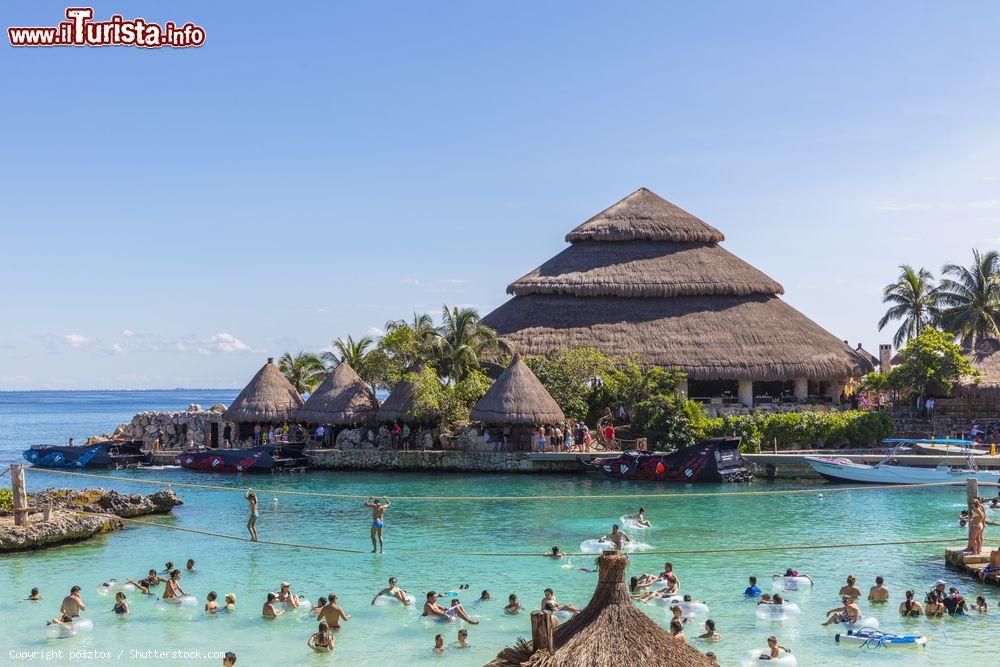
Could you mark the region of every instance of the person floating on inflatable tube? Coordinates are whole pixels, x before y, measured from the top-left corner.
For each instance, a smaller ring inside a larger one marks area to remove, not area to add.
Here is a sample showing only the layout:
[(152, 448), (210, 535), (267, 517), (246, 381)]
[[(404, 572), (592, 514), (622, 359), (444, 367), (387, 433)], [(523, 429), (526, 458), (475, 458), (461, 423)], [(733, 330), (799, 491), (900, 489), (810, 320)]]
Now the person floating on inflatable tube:
[(437, 602), (437, 596), (435, 592), (431, 591), (426, 594), (426, 600), (423, 609), (422, 616), (427, 617), (438, 618), (447, 622), (452, 622), (454, 614), (450, 615), (446, 612), (448, 611)]
[(160, 578), (155, 569), (149, 569), (148, 576), (138, 581), (131, 579), (126, 579), (127, 583), (134, 585), (142, 594), (147, 595), (151, 594), (151, 588), (168, 580)]
[(781, 651), (791, 654), (791, 650), (780, 644), (775, 636), (770, 636), (767, 640), (767, 642), (769, 653), (765, 654), (761, 654), (758, 658), (760, 660), (771, 660), (781, 658)]
[(634, 515), (628, 515), (627, 518), (632, 520), (639, 525), (648, 528), (652, 528), (651, 524), (645, 517), (645, 511), (644, 507), (640, 507), (638, 513)]
[(862, 618), (861, 610), (854, 601), (854, 598), (845, 594), (842, 598), (842, 606), (828, 611), (826, 614), (829, 618), (821, 625), (825, 626), (842, 623), (851, 624), (855, 623)]
[(371, 604), (375, 605), (377, 599), (381, 596), (386, 596), (395, 598), (404, 605), (408, 605), (412, 604), (412, 599), (406, 591), (397, 586), (397, 581), (395, 577), (390, 577), (388, 587), (380, 590), (373, 598)]
[(660, 573), (659, 578), (662, 580), (667, 580), (675, 590), (679, 590), (680, 586), (679, 579), (673, 571), (672, 564), (671, 562), (664, 562), (664, 571)]
[(578, 613), (580, 609), (572, 605), (560, 605), (556, 600), (553, 589), (549, 588), (546, 588), (543, 593), (544, 597), (541, 603), (541, 610), (554, 612), (561, 611), (565, 611), (574, 614)]
[(609, 542), (614, 545), (615, 550), (621, 551), (625, 542), (632, 542), (631, 538), (625, 533), (621, 531), (618, 525), (614, 524), (610, 533), (599, 538), (599, 542)]
[(170, 578), (166, 580), (165, 587), (162, 597), (163, 600), (169, 600), (174, 601), (186, 594), (179, 584), (181, 571), (174, 569), (170, 574)]
[(378, 543), (378, 551), (381, 553), (384, 547), (382, 534), (384, 525), (384, 517), (385, 511), (391, 504), (387, 497), (379, 498), (372, 496), (362, 505), (372, 510), (371, 539), (373, 548), (371, 553), (376, 553), (376, 538)]

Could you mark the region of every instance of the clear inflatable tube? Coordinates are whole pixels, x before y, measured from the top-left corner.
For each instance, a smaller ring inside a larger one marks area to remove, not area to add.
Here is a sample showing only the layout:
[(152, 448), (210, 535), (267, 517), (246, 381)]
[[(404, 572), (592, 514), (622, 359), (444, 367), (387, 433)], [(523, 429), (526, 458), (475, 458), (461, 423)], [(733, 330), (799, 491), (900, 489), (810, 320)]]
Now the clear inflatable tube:
[(877, 630), (879, 627), (879, 621), (873, 617), (869, 616), (867, 617), (861, 617), (856, 623), (834, 623), (826, 627), (831, 630), (842, 632), (846, 629), (848, 631), (856, 631), (866, 629)]
[(71, 623), (51, 623), (46, 626), (45, 633), (48, 638), (54, 639), (67, 638), (75, 636), (79, 633), (90, 632), (93, 628), (93, 623), (90, 619), (77, 617)]
[(132, 584), (127, 582), (123, 582), (112, 579), (112, 580), (101, 584), (97, 589), (97, 593), (103, 596), (107, 596), (116, 595), (118, 592), (131, 593), (138, 591), (137, 587)]
[[(586, 553), (601, 553), (606, 550), (615, 550), (614, 545), (609, 541), (602, 542), (598, 539), (592, 539), (581, 542), (580, 547), (580, 551)], [(639, 551), (650, 549), (652, 547), (644, 542), (632, 541), (624, 542), (622, 551), (626, 552)]]
[[(379, 596), (375, 599), (375, 605), (382, 606), (404, 606), (402, 602), (396, 596), (383, 594)], [(413, 605), (415, 602), (415, 597), (411, 594), (407, 593), (405, 596), (409, 605)]]
[(177, 598), (161, 598), (156, 602), (155, 607), (157, 611), (166, 612), (185, 610), (190, 611), (199, 604), (196, 597), (190, 594), (186, 594)]
[(652, 526), (647, 526), (640, 523), (635, 519), (627, 515), (624, 515), (619, 518), (621, 525), (627, 528), (634, 530), (645, 530), (650, 528)]
[(812, 580), (803, 576), (786, 576), (776, 575), (772, 577), (772, 587), (784, 590), (798, 590), (812, 587)]
[(669, 606), (677, 606), (681, 608), (682, 612), (682, 618), (687, 618), (707, 616), (709, 613), (709, 606), (703, 602), (697, 601), (688, 602), (682, 601), (681, 602), (673, 603)]
[(653, 604), (669, 607), (684, 601), (683, 600), (682, 596), (676, 595), (671, 596), (657, 596), (651, 600)]
[(560, 610), (553, 613), (554, 616), (561, 622), (567, 621), (573, 617), (573, 612), (566, 610)]
[(780, 605), (770, 604), (758, 604), (755, 610), (755, 614), (757, 618), (765, 620), (774, 620), (778, 621), (787, 619), (799, 615), (801, 611), (797, 604), (790, 602), (786, 602)]
[(762, 665), (771, 665), (787, 667), (794, 667), (798, 664), (796, 657), (790, 653), (782, 652), (778, 658), (771, 658), (767, 660), (760, 660), (760, 655), (770, 656), (770, 649), (754, 649), (747, 652), (741, 659), (741, 667), (759, 667)]

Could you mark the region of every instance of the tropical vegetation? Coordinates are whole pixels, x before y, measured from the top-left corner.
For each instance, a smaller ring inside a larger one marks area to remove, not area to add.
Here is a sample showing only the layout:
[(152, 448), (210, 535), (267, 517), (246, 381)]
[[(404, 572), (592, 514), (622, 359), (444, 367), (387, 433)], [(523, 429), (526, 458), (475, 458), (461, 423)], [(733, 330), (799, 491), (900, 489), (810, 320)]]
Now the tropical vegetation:
[(909, 339), (918, 336), (925, 328), (933, 326), (939, 319), (938, 294), (933, 275), (924, 268), (917, 269), (905, 264), (899, 267), (901, 272), (897, 280), (883, 288), (883, 303), (891, 304), (878, 323), (878, 329), (882, 331), (892, 320), (901, 322), (893, 338), (893, 346), (900, 347)]
[(286, 352), (279, 358), (278, 368), (300, 394), (311, 393), (323, 380), (327, 370), (321, 358), (314, 354), (300, 351), (296, 356)]
[(787, 449), (792, 447), (811, 448), (829, 447), (846, 444), (858, 446), (869, 446), (893, 435), (894, 427), (891, 417), (886, 413), (851, 410), (840, 412), (768, 413), (760, 413), (705, 419), (701, 425), (701, 433), (707, 437), (732, 436), (742, 436), (741, 451), (755, 452), (772, 448)]

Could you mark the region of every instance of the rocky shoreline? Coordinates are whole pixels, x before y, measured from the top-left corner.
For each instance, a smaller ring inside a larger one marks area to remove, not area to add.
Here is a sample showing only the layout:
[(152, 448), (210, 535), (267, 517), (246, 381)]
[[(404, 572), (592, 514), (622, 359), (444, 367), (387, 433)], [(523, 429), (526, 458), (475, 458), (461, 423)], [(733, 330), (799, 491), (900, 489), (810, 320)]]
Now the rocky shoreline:
[[(173, 491), (163, 490), (144, 496), (140, 494), (124, 494), (99, 488), (79, 491), (59, 487), (28, 495), (28, 525), (15, 526), (10, 511), (0, 511), (0, 553), (39, 549), (60, 544), (84, 540), (99, 534), (120, 530), (124, 525), (123, 519), (170, 512), (172, 508), (184, 504)], [(48, 510), (48, 520), (44, 520)]]

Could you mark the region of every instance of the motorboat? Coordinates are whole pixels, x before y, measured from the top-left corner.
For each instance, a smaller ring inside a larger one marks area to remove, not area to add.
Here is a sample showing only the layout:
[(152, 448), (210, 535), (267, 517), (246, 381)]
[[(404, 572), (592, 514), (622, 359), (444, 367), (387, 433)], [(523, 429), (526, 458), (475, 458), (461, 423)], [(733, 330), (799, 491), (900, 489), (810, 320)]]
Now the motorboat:
[(150, 459), (149, 453), (142, 451), (142, 442), (129, 440), (125, 441), (110, 440), (85, 445), (35, 445), (22, 453), (23, 458), (36, 467), (53, 468), (95, 468), (114, 469), (132, 467), (148, 464)]
[(296, 443), (274, 443), (239, 449), (192, 449), (183, 451), (175, 456), (176, 465), (201, 472), (238, 474), (243, 473), (277, 472), (308, 467), (308, 461), (303, 452), (305, 442)]
[(884, 441), (888, 444), (895, 444), (899, 442), (906, 442), (915, 453), (935, 455), (948, 454), (946, 455), (985, 454), (989, 452), (989, 445), (985, 445), (972, 440), (956, 439), (935, 439), (931, 438), (910, 440), (896, 439), (891, 439)]
[(752, 476), (745, 466), (739, 451), (741, 437), (709, 438), (698, 444), (672, 452), (623, 452), (618, 457), (596, 458), (588, 464), (597, 467), (606, 475), (622, 479), (649, 481), (667, 481), (687, 483), (698, 482), (737, 482), (748, 481)]
[(901, 484), (963, 482), (969, 479), (995, 484), (1000, 482), (1000, 471), (980, 470), (971, 456), (977, 452), (965, 447), (960, 453), (966, 456), (965, 467), (956, 467), (943, 464), (924, 467), (900, 465), (894, 462), (901, 449), (911, 446), (918, 441), (907, 439), (893, 439), (886, 442), (897, 445), (876, 464), (858, 463), (842, 457), (805, 456), (804, 460), (819, 474), (831, 482), (842, 483)]

